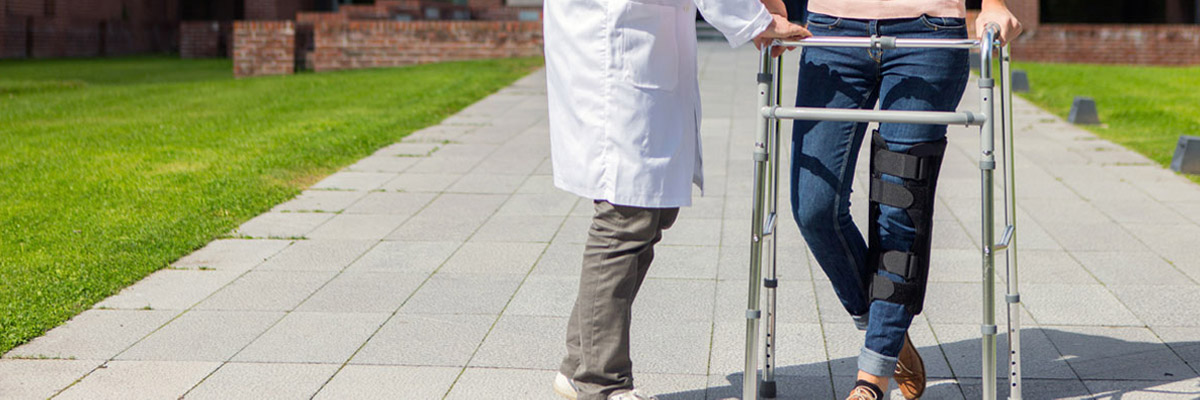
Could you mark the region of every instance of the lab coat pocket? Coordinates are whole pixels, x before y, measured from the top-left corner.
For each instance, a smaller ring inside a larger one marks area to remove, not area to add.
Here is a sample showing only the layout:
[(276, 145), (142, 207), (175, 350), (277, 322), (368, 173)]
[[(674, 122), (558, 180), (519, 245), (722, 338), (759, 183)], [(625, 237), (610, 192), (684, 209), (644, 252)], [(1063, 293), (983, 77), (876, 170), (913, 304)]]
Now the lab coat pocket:
[(679, 65), (675, 20), (677, 16), (674, 8), (670, 6), (629, 1), (621, 14), (616, 20), (616, 31), (619, 36), (618, 54), (625, 79), (636, 87), (648, 89), (673, 90), (678, 83)]

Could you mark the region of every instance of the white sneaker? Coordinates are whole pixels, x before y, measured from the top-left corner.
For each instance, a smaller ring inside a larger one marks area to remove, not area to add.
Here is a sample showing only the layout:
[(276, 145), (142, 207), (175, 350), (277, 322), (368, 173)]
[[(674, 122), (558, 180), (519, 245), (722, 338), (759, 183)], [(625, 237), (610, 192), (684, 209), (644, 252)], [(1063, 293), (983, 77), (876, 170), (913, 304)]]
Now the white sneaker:
[(577, 400), (578, 394), (577, 388), (571, 379), (564, 375), (563, 373), (559, 372), (555, 378), (553, 386), (555, 393), (569, 400)]
[(647, 395), (640, 392), (636, 389), (632, 390), (613, 394), (608, 397), (608, 400), (658, 400), (656, 396)]

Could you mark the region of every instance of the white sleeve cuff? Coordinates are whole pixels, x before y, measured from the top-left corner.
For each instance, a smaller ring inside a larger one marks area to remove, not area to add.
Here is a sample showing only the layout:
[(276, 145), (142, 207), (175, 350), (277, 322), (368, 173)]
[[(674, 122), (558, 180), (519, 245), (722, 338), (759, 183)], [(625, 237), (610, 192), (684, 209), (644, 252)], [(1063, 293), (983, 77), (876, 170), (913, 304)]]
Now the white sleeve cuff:
[(766, 7), (760, 4), (760, 10), (753, 20), (741, 30), (735, 34), (726, 37), (731, 47), (738, 47), (750, 41), (766, 30), (773, 20), (773, 19)]

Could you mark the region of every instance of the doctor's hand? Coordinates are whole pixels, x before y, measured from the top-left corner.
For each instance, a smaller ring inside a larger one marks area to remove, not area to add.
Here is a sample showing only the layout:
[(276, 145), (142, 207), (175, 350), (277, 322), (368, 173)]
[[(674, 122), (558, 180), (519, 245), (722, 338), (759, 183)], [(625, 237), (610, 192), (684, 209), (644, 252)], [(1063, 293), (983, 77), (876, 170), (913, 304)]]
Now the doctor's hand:
[[(769, 46), (774, 39), (792, 40), (798, 40), (813, 36), (810, 32), (802, 26), (792, 23), (782, 16), (777, 14), (772, 14), (773, 19), (770, 25), (761, 33), (753, 39), (756, 47), (761, 50), (764, 46)], [(772, 49), (771, 57), (777, 57), (787, 50), (792, 50), (796, 47), (776, 47)]]

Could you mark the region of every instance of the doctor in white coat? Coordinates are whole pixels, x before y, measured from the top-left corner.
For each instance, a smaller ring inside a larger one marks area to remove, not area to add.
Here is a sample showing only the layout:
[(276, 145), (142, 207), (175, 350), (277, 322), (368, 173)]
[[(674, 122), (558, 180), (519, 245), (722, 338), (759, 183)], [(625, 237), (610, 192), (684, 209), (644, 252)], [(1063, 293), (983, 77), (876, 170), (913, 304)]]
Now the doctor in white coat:
[(782, 0), (657, 0), (544, 0), (544, 35), (554, 182), (557, 187), (594, 201), (595, 212), (585, 249), (578, 296), (567, 329), (567, 353), (553, 386), (557, 393), (571, 400), (650, 399), (634, 389), (629, 348), (631, 305), (653, 258), (653, 247), (675, 220), (680, 206), (690, 206), (692, 183), (703, 187), (699, 124), (701, 117), (697, 74), (695, 21), (696, 9), (736, 47), (754, 39), (758, 44), (773, 38), (800, 38), (810, 36), (806, 29), (788, 22)]

